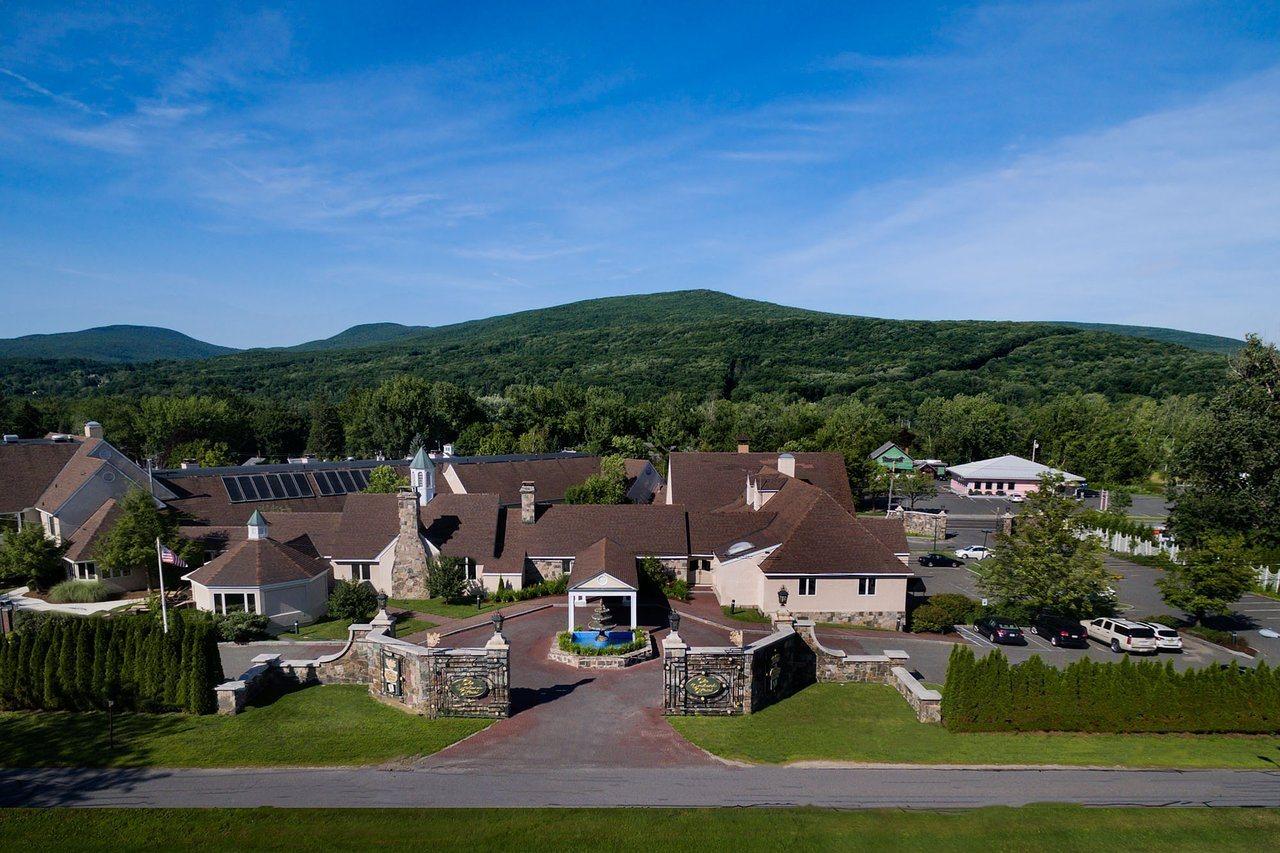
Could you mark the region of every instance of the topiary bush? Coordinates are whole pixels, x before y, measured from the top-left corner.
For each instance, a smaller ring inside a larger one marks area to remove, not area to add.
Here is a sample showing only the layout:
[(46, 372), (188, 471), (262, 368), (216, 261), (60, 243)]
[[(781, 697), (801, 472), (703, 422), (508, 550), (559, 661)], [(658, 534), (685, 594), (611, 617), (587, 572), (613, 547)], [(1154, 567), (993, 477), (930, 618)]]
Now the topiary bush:
[(337, 580), (327, 602), (327, 611), (329, 616), (335, 619), (347, 619), (359, 623), (368, 622), (375, 613), (377, 605), (377, 593), (369, 583)]
[(107, 600), (113, 594), (104, 584), (98, 581), (67, 580), (54, 585), (48, 593), (49, 600), (56, 603), (94, 603)]
[(971, 623), (975, 615), (981, 608), (980, 602), (959, 593), (939, 593), (929, 597), (927, 604), (940, 609), (946, 614), (950, 625)]

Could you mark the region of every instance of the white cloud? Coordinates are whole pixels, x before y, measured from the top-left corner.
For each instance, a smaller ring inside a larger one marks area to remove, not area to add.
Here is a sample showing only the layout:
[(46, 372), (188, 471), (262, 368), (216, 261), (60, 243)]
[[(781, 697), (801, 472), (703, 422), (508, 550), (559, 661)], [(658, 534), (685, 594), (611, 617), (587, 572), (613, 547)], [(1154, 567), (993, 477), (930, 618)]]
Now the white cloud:
[(857, 313), (890, 313), (947, 317), (1049, 318), (1172, 325), (1238, 336), (1253, 328), (1275, 336), (1280, 303), (1276, 274), (1280, 259), (1280, 71), (1274, 70), (1214, 93), (1196, 103), (1140, 117), (1101, 131), (1075, 136), (973, 174), (929, 184), (897, 183), (861, 192), (808, 231), (821, 237), (767, 262), (760, 279), (794, 282), (808, 301)]

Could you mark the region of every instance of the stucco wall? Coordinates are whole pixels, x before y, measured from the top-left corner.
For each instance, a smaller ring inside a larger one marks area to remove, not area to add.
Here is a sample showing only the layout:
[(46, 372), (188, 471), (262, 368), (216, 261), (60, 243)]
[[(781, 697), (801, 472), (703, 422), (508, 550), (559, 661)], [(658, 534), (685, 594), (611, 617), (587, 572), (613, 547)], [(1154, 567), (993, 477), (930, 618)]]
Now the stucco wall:
[(321, 575), (302, 585), (286, 587), (264, 589), (262, 595), (261, 612), (278, 624), (285, 625), (291, 624), (295, 620), (305, 624), (314, 621), (325, 614), (328, 594), (328, 576)]
[(736, 600), (737, 605), (745, 607), (760, 606), (764, 577), (759, 568), (759, 564), (764, 558), (763, 554), (722, 563), (713, 559), (711, 576), (712, 586), (720, 603), (725, 606)]

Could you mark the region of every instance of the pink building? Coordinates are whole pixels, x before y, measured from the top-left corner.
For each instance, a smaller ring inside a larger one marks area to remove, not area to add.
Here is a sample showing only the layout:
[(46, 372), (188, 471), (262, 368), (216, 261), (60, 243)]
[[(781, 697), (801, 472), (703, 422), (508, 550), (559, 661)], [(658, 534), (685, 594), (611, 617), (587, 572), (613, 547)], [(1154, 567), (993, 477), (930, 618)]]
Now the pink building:
[(1065, 484), (1072, 487), (1084, 485), (1084, 478), (1013, 455), (999, 457), (954, 466), (949, 469), (952, 492), (962, 495), (1024, 495), (1039, 488), (1041, 476), (1047, 473), (1057, 474), (1063, 478)]

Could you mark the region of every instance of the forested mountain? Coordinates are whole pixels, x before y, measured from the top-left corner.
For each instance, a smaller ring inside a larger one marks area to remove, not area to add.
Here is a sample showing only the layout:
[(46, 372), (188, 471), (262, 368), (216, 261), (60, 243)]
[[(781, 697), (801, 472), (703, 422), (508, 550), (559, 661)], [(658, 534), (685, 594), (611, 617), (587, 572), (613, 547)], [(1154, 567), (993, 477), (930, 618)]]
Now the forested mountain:
[(291, 347), (285, 348), (294, 351), (306, 351), (327, 350), (365, 346), (394, 340), (408, 336), (428, 327), (408, 326), (397, 323), (386, 322), (365, 324), (354, 326), (328, 338), (311, 341)]
[(1167, 343), (1171, 343), (1201, 351), (1228, 355), (1236, 353), (1243, 348), (1245, 341), (1221, 336), (1160, 327), (1155, 327), (1066, 321), (1055, 323), (1075, 328), (1109, 332), (1126, 336), (1142, 338)]
[(106, 363), (129, 363), (168, 359), (200, 359), (235, 352), (232, 348), (207, 343), (167, 328), (130, 325), (112, 325), (73, 332), (29, 335), (10, 339), (0, 339), (0, 358), (49, 359), (81, 359)]
[(357, 347), (251, 350), (204, 360), (116, 366), (52, 362), (7, 364), (3, 381), (6, 392), (146, 394), (233, 393), (264, 394), (283, 400), (310, 398), (320, 391), (337, 398), (395, 375), (410, 374), (453, 382), (477, 394), (496, 394), (512, 384), (550, 384), (560, 381), (615, 390), (632, 399), (652, 399), (674, 390), (705, 398), (748, 399), (761, 393), (780, 392), (811, 400), (846, 394), (903, 412), (928, 397), (983, 393), (1013, 403), (1037, 401), (1062, 392), (1099, 392), (1115, 399), (1134, 394), (1156, 397), (1208, 391), (1222, 375), (1223, 357), (1157, 341), (1047, 323), (964, 321), (902, 321), (840, 315), (786, 307), (710, 291), (683, 291), (592, 300), (434, 328), (356, 327), (354, 338), (394, 335), (394, 339)]

